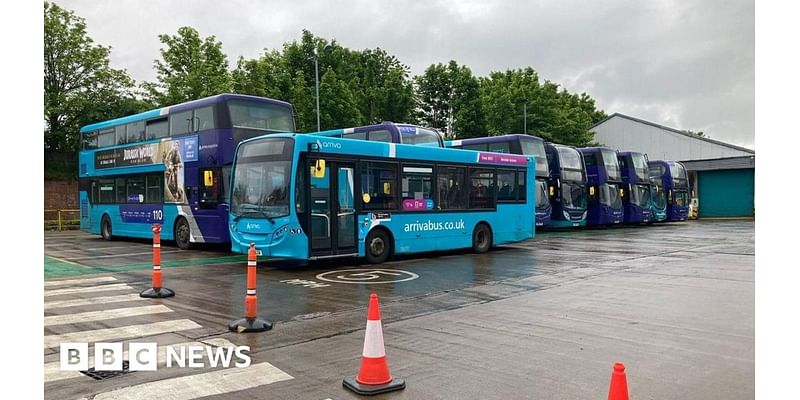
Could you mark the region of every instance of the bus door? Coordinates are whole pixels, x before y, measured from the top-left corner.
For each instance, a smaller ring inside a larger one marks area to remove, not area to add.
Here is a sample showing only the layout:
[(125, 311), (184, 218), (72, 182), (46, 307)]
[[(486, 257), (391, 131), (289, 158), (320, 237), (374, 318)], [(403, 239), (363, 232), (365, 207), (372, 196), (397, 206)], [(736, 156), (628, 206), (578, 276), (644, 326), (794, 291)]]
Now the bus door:
[(353, 163), (340, 162), (336, 161), (326, 162), (320, 159), (309, 159), (310, 177), (310, 194), (309, 198), (310, 222), (310, 255), (314, 257), (351, 254), (357, 253), (357, 234), (354, 191), (355, 169)]

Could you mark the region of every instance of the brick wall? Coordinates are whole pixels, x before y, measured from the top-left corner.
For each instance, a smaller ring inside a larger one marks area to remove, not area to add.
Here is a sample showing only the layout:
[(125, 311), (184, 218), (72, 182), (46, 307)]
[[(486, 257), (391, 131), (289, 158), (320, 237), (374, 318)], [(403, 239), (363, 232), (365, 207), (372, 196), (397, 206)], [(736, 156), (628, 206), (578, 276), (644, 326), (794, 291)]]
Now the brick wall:
[(59, 209), (63, 210), (70, 209), (79, 209), (78, 198), (79, 185), (77, 181), (44, 181), (44, 209), (48, 210), (52, 209), (53, 210)]

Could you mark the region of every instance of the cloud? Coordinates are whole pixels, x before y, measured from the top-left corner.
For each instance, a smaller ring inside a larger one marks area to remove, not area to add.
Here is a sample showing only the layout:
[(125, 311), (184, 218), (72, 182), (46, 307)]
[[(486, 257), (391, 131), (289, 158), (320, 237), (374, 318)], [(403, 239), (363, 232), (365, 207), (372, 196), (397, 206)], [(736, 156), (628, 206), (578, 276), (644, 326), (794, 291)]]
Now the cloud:
[(471, 68), (476, 75), (484, 76), (492, 71), (531, 66), (542, 76), (574, 92), (588, 92), (608, 113), (619, 112), (680, 129), (702, 131), (716, 139), (754, 148), (754, 119), (755, 7), (753, 1), (623, 1), (619, 0), (597, 1), (565, 0), (512, 2), (483, 0), (385, 1), (365, 0), (316, 2), (308, 1), (143, 1), (119, 0), (112, 2), (70, 0), (57, 3), (86, 19), (90, 35), (100, 44), (112, 45), (112, 65), (126, 69), (136, 80), (154, 80), (153, 60), (160, 57), (157, 34), (174, 34), (180, 26), (193, 25), (203, 36), (214, 35), (222, 42), (232, 68), (239, 56), (256, 57), (265, 49), (280, 49), (285, 42), (299, 39), (302, 28), (353, 49), (381, 47), (408, 65), (418, 75), (430, 64), (454, 60)]

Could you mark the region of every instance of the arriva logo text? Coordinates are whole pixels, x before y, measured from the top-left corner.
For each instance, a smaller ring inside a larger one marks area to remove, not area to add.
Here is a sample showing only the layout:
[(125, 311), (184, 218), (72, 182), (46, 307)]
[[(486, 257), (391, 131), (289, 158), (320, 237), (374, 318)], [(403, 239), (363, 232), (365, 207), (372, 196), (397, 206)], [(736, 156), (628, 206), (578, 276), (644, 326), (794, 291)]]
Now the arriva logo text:
[(342, 147), (340, 143), (332, 142), (323, 142), (319, 140), (317, 140), (317, 144), (319, 148), (332, 149), (341, 149), (341, 146)]
[(246, 229), (250, 230), (253, 229), (261, 229), (261, 228), (260, 224), (254, 223), (247, 223), (246, 225)]

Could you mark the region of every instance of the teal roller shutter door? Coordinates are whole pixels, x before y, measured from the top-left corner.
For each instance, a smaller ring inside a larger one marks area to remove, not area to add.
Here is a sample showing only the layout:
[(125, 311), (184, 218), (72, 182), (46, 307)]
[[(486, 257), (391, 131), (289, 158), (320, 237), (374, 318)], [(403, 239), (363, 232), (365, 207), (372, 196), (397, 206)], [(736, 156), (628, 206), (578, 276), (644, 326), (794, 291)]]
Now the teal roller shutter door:
[(708, 217), (752, 217), (754, 210), (754, 169), (735, 169), (737, 170), (700, 171), (698, 177), (699, 218)]

